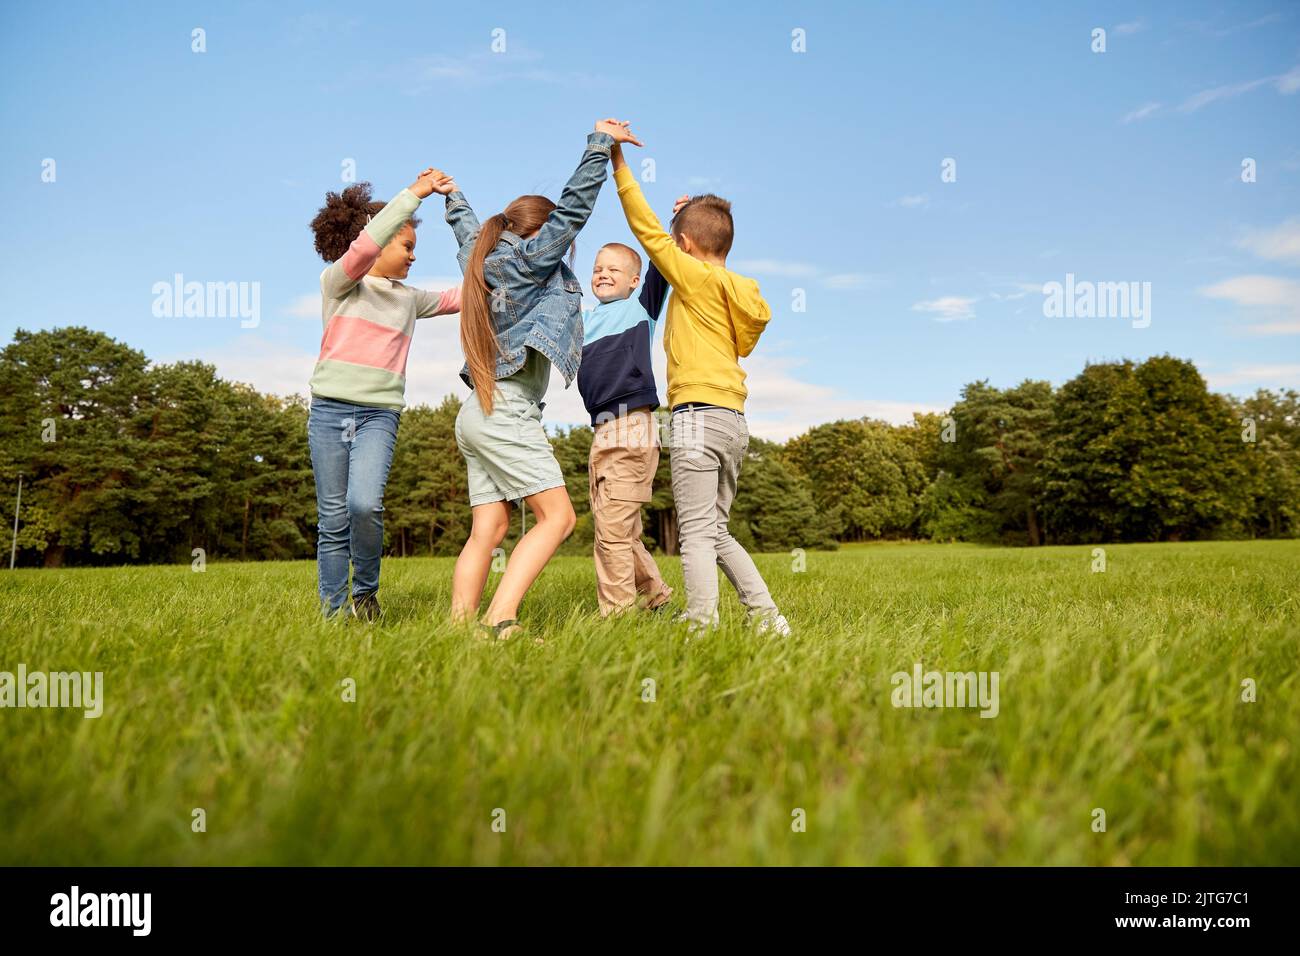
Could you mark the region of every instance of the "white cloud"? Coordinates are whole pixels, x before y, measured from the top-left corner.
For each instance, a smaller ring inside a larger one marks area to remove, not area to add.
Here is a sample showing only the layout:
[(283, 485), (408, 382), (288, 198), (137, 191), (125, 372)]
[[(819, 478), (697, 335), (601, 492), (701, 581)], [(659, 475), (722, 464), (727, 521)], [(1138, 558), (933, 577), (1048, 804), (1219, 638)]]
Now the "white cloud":
[(293, 302), (281, 310), (285, 314), (299, 318), (320, 320), (322, 305), (320, 292), (297, 297)]
[(388, 74), (407, 77), (404, 92), (409, 94), (436, 92), (450, 83), (466, 86), (477, 86), (507, 83), (577, 86), (590, 88), (604, 86), (600, 77), (582, 71), (563, 69), (551, 69), (542, 65), (542, 54), (524, 48), (515, 41), (509, 43), (506, 53), (480, 52), (456, 56), (437, 54), (410, 59), (393, 67)]
[(1011, 282), (1000, 284), (1009, 286), (1015, 290), (1014, 292), (1001, 293), (994, 291), (990, 291), (990, 297), (996, 301), (1010, 301), (1022, 299), (1031, 294), (1042, 294), (1042, 283)]
[(1202, 91), (1188, 98), (1178, 108), (1180, 112), (1192, 112), (1218, 100), (1232, 98), (1255, 89), (1270, 81), (1266, 78), (1240, 83), (1220, 86)]
[(1120, 35), (1132, 35), (1145, 29), (1146, 24), (1142, 19), (1118, 24), (1113, 28), (1113, 32)]
[(1300, 66), (1296, 66), (1286, 73), (1276, 79), (1276, 86), (1279, 92), (1284, 95), (1290, 95), (1296, 93), (1300, 88)]
[(1257, 323), (1248, 327), (1247, 331), (1252, 334), (1265, 336), (1278, 335), (1291, 335), (1300, 334), (1300, 318), (1288, 321), (1284, 320)]
[(469, 391), (458, 376), (464, 361), (460, 341), (459, 317), (455, 315), (431, 317), (417, 321), (408, 358), (406, 400), (408, 405), (423, 404), (437, 405), (450, 393), (464, 399)]
[(929, 194), (908, 194), (893, 201), (888, 205), (906, 208), (914, 208), (923, 207), (929, 204), (930, 200)]
[(945, 296), (935, 299), (918, 302), (911, 306), (911, 310), (931, 313), (933, 318), (937, 321), (942, 322), (958, 321), (973, 318), (975, 314), (973, 307), (978, 297)]
[(1291, 218), (1274, 228), (1268, 229), (1249, 230), (1236, 244), (1261, 258), (1271, 261), (1279, 261), (1300, 265), (1300, 218)]
[(1206, 373), (1207, 384), (1213, 389), (1222, 389), (1245, 385), (1260, 388), (1289, 388), (1300, 387), (1300, 364), (1264, 365), (1238, 366), (1226, 371)]
[(1292, 279), (1265, 275), (1243, 275), (1226, 279), (1198, 290), (1201, 295), (1211, 298), (1225, 300), (1252, 311), (1247, 317), (1250, 322), (1245, 331), (1257, 335), (1287, 335), (1300, 334), (1300, 282)]
[(327, 39), (351, 34), (363, 26), (363, 21), (356, 17), (347, 17), (315, 11), (288, 17), (285, 22), (286, 29), (283, 37), (295, 45), (314, 45)]
[(463, 280), (461, 276), (430, 276), (432, 277), (409, 278), (403, 284), (427, 291), (440, 292), (461, 286)]
[(1223, 299), (1245, 306), (1260, 306), (1300, 308), (1300, 282), (1286, 278), (1262, 275), (1243, 275), (1223, 280), (1198, 290), (1201, 294), (1211, 298)]
[(441, 94), (449, 85), (465, 88), (510, 84), (525, 86), (537, 85), (575, 87), (586, 89), (607, 88), (610, 84), (605, 77), (578, 70), (546, 67), (542, 53), (525, 47), (512, 35), (506, 37), (507, 47), (503, 53), (490, 52), (486, 36), (482, 50), (461, 55), (435, 54), (407, 58), (380, 66), (361, 64), (348, 68), (326, 89), (333, 90), (367, 87), (399, 89), (405, 95)]
[(1283, 19), (1282, 14), (1274, 12), (1253, 20), (1229, 25), (1225, 27), (1216, 27), (1207, 21), (1190, 21), (1189, 25), (1200, 32), (1219, 38), (1226, 37), (1238, 32), (1254, 29)]
[(883, 278), (872, 274), (860, 273), (837, 273), (824, 276), (823, 282), (828, 288), (840, 290), (857, 290), (876, 287), (884, 282)]
[(741, 273), (792, 279), (817, 279), (824, 287), (836, 290), (859, 290), (878, 287), (888, 282), (887, 277), (874, 274), (850, 272), (840, 273), (830, 273), (812, 264), (793, 261), (768, 259), (737, 260), (729, 266)]
[(1162, 104), (1158, 102), (1150, 102), (1128, 113), (1122, 118), (1121, 122), (1126, 124), (1144, 119), (1154, 114), (1161, 108)]
[(1179, 111), (1184, 113), (1196, 111), (1209, 104), (1221, 100), (1230, 99), (1270, 84), (1282, 95), (1291, 95), (1300, 90), (1300, 66), (1296, 66), (1286, 73), (1233, 84), (1224, 85), (1205, 90), (1191, 96), (1178, 107)]
[(217, 350), (207, 350), (199, 358), (214, 365), (219, 376), (227, 380), (251, 385), (261, 392), (284, 396), (297, 394), (305, 396), (309, 394), (308, 384), (317, 358), (317, 352), (294, 346), (268, 341), (258, 335), (242, 336), (231, 344)]
[(941, 411), (939, 407), (913, 402), (857, 398), (846, 395), (844, 390), (798, 378), (793, 372), (807, 360), (779, 355), (757, 355), (744, 360), (749, 396), (746, 406), (746, 417), (752, 433), (766, 439), (782, 441), (801, 433), (816, 425), (847, 418), (873, 417), (900, 424), (912, 421), (912, 411)]

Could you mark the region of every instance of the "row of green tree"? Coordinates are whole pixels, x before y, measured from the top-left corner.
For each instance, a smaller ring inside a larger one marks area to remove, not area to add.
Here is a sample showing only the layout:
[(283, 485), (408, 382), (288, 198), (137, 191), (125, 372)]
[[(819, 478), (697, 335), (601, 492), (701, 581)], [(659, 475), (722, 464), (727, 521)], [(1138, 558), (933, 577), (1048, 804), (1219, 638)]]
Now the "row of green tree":
[[(836, 542), (886, 538), (923, 538), (1027, 544), (1235, 537), (1288, 537), (1300, 534), (1300, 394), (1262, 391), (1244, 400), (1210, 392), (1192, 363), (1163, 355), (1145, 361), (1093, 364), (1058, 389), (1038, 380), (1001, 390), (981, 381), (968, 385), (948, 413), (919, 415), (902, 427), (866, 418), (822, 424), (782, 444), (753, 438), (732, 517), (732, 533), (753, 550), (834, 547)], [(198, 547), (210, 558), (301, 559), (314, 554), (315, 506), (303, 399), (273, 397), (217, 377), (213, 366), (200, 362), (153, 364), (141, 352), (84, 327), (19, 332), (0, 354), (0, 474), (11, 509), (24, 476), (17, 543), (21, 564), (46, 565), (189, 561)], [(459, 400), (449, 397), (436, 407), (418, 406), (404, 412), (386, 498), (387, 552), (397, 555), (454, 555), (466, 537), (470, 522), (465, 473), (453, 436)], [(591, 429), (579, 426), (552, 437), (580, 519), (568, 550), (589, 549), (594, 535), (586, 482)], [(666, 453), (645, 516), (646, 541), (666, 553), (676, 553), (677, 532)]]

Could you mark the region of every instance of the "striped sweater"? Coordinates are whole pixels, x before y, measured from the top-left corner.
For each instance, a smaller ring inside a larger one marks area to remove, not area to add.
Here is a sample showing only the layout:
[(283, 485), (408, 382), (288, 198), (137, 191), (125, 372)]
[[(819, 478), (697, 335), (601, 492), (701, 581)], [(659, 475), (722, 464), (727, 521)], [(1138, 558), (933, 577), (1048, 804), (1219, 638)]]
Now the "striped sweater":
[(323, 334), (319, 357), (309, 384), (313, 395), (362, 405), (400, 410), (404, 408), (405, 372), (415, 319), (460, 312), (460, 288), (437, 293), (409, 287), (397, 280), (368, 275), (383, 247), (402, 229), (422, 201), (406, 188), (372, 218), (342, 258), (330, 265), (321, 275)]

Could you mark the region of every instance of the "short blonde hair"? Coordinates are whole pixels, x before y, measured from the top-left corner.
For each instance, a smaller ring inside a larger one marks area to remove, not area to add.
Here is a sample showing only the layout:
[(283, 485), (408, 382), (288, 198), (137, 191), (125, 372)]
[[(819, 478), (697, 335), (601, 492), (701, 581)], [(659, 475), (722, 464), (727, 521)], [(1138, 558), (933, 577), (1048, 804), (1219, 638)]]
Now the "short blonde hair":
[(616, 250), (629, 257), (634, 266), (634, 271), (636, 275), (640, 276), (642, 269), (642, 260), (640, 254), (634, 249), (626, 244), (615, 242), (610, 242), (601, 247), (598, 253), (610, 249)]

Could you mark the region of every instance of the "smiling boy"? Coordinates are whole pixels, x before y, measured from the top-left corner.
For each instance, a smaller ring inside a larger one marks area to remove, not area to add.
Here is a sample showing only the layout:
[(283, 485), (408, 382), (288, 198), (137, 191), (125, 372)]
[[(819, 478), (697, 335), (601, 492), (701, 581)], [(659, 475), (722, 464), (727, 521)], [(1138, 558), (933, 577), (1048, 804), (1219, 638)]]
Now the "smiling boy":
[[(656, 610), (666, 605), (673, 590), (665, 584), (653, 558), (642, 542), (641, 506), (650, 500), (659, 458), (656, 423), (653, 414), (659, 403), (650, 356), (655, 324), (669, 286), (652, 266), (642, 285), (640, 255), (629, 246), (612, 242), (599, 249), (593, 268), (591, 289), (600, 304), (584, 317), (584, 341), (577, 382), (594, 430), (589, 462), (589, 490), (595, 526), (594, 554), (599, 608), (603, 617), (635, 606), (639, 594), (644, 596), (646, 610)], [(631, 297), (639, 285), (642, 289), (638, 298)]]

